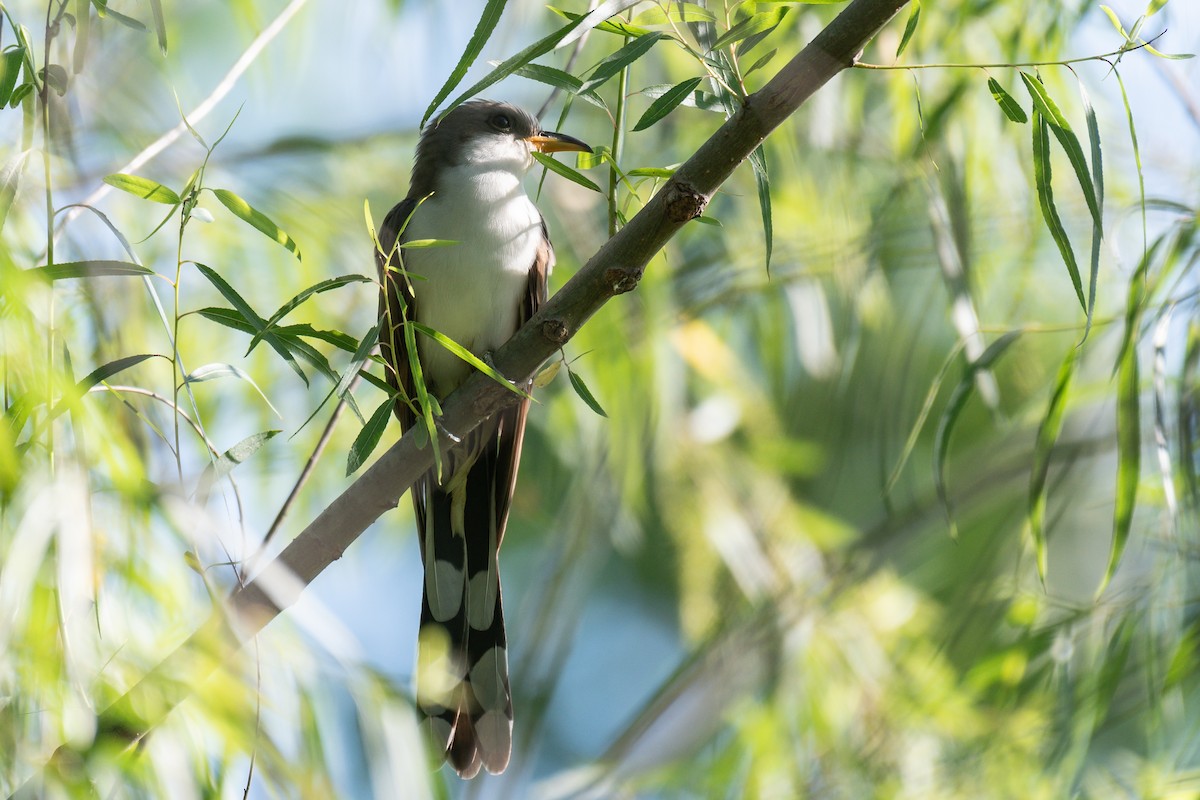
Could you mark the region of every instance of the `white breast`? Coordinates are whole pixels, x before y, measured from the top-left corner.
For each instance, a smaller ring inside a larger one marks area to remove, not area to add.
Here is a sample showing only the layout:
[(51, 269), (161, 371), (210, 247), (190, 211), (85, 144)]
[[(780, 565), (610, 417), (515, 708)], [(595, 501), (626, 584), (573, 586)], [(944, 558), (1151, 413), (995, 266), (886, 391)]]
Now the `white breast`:
[[(542, 238), (540, 214), (525, 193), (518, 176), (506, 170), (484, 171), (465, 167), (446, 171), (439, 182), (442, 189), (424, 201), (414, 213), (403, 239), (439, 239), (459, 241), (455, 246), (405, 250), (406, 269), (425, 280), (414, 280), (417, 321), (436, 329), (480, 357), (500, 346), (516, 331), (519, 308), (526, 295), (530, 270)], [(431, 340), (418, 334), (419, 347), (426, 380), (442, 398), (469, 376), (470, 368), (459, 358)]]

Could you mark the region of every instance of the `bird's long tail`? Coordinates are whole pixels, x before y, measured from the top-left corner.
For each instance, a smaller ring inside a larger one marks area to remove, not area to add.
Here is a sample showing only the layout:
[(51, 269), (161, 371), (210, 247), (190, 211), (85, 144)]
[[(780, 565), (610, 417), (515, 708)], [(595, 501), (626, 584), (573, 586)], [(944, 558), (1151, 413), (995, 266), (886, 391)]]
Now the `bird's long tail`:
[(424, 539), (425, 576), (418, 655), (417, 700), (424, 718), (428, 745), (438, 762), (447, 758), (462, 777), (473, 777), (482, 767), (495, 774), (503, 771), (510, 760), (512, 736), (512, 712), (498, 564), (498, 537), (495, 507), (495, 480), (489, 459), (479, 459), (466, 473), (466, 480), (453, 479), (444, 487), (429, 490)]

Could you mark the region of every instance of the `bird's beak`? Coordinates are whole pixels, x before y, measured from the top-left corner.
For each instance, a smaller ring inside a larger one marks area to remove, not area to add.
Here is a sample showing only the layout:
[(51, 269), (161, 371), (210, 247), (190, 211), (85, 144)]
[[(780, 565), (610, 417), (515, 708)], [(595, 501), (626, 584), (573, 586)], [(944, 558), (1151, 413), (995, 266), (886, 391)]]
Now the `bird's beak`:
[(593, 148), (580, 140), (562, 133), (547, 131), (541, 131), (527, 139), (535, 149), (543, 153), (550, 153), (566, 151), (592, 152)]

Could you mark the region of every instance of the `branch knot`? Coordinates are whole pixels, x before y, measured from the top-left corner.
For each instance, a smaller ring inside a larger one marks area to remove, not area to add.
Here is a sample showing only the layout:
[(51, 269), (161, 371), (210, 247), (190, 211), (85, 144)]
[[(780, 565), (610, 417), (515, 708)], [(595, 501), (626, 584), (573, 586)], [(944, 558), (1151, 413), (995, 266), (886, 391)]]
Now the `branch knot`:
[(673, 179), (667, 189), (666, 198), (666, 213), (669, 219), (674, 222), (683, 223), (700, 216), (703, 212), (708, 202), (708, 198), (689, 184)]

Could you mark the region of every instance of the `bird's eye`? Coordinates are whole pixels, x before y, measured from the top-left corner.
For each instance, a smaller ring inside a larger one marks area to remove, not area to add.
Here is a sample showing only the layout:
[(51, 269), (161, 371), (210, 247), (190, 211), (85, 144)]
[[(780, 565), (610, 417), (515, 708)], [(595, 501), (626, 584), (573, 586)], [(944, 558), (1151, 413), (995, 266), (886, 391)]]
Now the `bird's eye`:
[(498, 113), (491, 118), (491, 123), (497, 130), (506, 131), (511, 128), (511, 120), (506, 114)]

